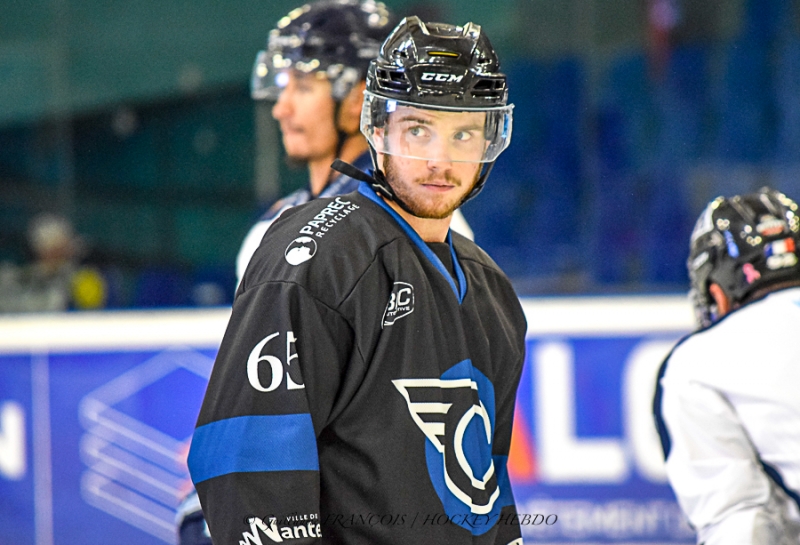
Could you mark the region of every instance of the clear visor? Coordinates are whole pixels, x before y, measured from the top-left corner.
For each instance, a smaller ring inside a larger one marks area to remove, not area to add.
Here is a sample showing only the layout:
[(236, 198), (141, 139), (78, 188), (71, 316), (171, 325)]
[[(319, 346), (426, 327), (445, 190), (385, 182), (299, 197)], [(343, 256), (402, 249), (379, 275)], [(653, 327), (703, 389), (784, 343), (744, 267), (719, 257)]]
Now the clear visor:
[(292, 60), (283, 56), (280, 51), (260, 51), (256, 58), (251, 78), (251, 97), (256, 100), (268, 100), (277, 101), (281, 93), (288, 84), (292, 72), (301, 77), (313, 73), (316, 77), (327, 78), (331, 84), (331, 94), (335, 100), (342, 100), (351, 90), (360, 78), (358, 69), (340, 64), (324, 64), (317, 59)]
[(294, 62), (290, 59), (282, 56), (280, 52), (260, 51), (256, 58), (251, 78), (251, 98), (258, 100), (277, 100), (281, 92), (289, 82), (291, 70), (295, 70), (303, 74), (308, 74), (320, 70), (321, 63), (315, 59), (304, 62), (300, 61)]
[(289, 69), (292, 63), (289, 59), (285, 59), (279, 55), (274, 55), (267, 51), (260, 51), (257, 55), (253, 69), (251, 80), (251, 98), (258, 100), (277, 100), (281, 92), (288, 82), (289, 78)]
[(366, 92), (361, 118), (361, 130), (375, 150), (380, 153), (417, 159), (456, 162), (482, 163), (494, 161), (509, 144), (512, 130), (512, 105), (481, 109), (468, 109), (423, 107), (417, 104), (385, 98)]

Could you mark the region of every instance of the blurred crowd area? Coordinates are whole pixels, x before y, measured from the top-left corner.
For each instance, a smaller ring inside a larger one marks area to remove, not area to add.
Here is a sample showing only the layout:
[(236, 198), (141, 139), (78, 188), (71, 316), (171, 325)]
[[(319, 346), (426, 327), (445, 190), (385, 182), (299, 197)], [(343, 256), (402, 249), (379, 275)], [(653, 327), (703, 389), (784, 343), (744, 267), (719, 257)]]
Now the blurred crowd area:
[[(740, 193), (768, 184), (800, 199), (800, 11), (797, 0), (606, 0), (511, 0), (493, 5), (490, 13), (479, 1), (392, 5), (401, 14), (418, 13), (427, 19), (461, 23), (471, 19), (485, 26), (499, 52), (515, 106), (512, 145), (498, 160), (484, 193), (463, 209), (479, 243), (509, 275), (521, 295), (683, 292), (689, 287), (684, 267), (692, 224), (706, 202), (717, 195)], [(268, 106), (251, 101), (247, 84), (252, 61), (278, 16), (295, 5), (282, 0), (247, 28), (221, 23), (214, 28), (230, 37), (227, 42), (211, 34), (221, 52), (212, 60), (229, 70), (212, 81), (204, 77), (201, 54), (174, 76), (176, 87), (122, 92), (84, 104), (77, 99), (55, 112), (34, 112), (35, 89), (14, 91), (25, 116), (0, 109), (0, 311), (42, 310), (47, 297), (34, 287), (48, 277), (66, 294), (46, 309), (171, 307), (231, 304), (235, 287), (234, 259), (244, 234), (270, 200), (303, 184), (306, 171), (286, 165)], [(44, 267), (36, 233), (48, 222), (54, 239), (70, 240), (64, 266)], [(138, 48), (138, 70), (146, 74), (148, 54), (156, 73), (165, 57), (164, 44), (152, 39), (153, 49)], [(0, 47), (0, 99), (15, 71)], [(224, 54), (238, 31), (233, 64)], [(198, 49), (183, 36), (174, 48)], [(204, 40), (202, 28), (194, 29), (197, 42)], [(77, 10), (78, 1), (59, 3)], [(72, 84), (73, 95), (86, 97)]]

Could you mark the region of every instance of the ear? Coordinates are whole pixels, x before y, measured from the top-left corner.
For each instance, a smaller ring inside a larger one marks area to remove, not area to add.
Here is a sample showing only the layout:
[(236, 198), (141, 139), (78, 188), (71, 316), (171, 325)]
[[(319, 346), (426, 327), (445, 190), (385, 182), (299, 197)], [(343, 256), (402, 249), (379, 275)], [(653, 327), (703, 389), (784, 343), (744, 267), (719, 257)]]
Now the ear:
[(366, 83), (363, 79), (354, 86), (341, 102), (339, 114), (339, 126), (348, 134), (358, 132), (359, 127)]
[(709, 287), (709, 292), (716, 304), (718, 313), (718, 318), (721, 318), (731, 311), (732, 303), (719, 284), (715, 283), (711, 283)]
[(375, 149), (381, 151), (385, 149), (385, 143), (384, 139), (385, 135), (385, 129), (382, 127), (376, 127), (373, 129), (372, 138), (375, 143)]

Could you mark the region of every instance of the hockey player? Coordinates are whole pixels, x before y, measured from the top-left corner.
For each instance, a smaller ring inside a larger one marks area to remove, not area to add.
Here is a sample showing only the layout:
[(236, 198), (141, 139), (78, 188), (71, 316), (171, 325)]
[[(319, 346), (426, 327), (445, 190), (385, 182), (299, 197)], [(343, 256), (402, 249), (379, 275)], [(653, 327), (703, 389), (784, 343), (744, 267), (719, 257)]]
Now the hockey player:
[(269, 229), (244, 275), (214, 367), (193, 439), (188, 463), (215, 543), (457, 544), (522, 543), (506, 467), (515, 397), (524, 357), (525, 317), (509, 281), (492, 260), (472, 242), (448, 229), (454, 210), (483, 187), (490, 166), (510, 141), (512, 105), (507, 104), (506, 80), (489, 40), (478, 25), (425, 24), (411, 16), (396, 27), (369, 68), (361, 126), (374, 150), (374, 168), (369, 176), (353, 168), (339, 167), (366, 180), (355, 192), (330, 199), (318, 199), (284, 212)]
[(373, 0), (323, 0), (298, 7), (281, 19), (269, 35), (267, 49), (258, 53), (251, 78), (251, 96), (256, 100), (273, 101), (272, 115), (280, 125), (285, 152), (292, 161), (307, 164), (309, 174), (308, 185), (275, 202), (249, 231), (242, 244), (236, 262), (237, 279), (240, 280), (252, 255), (272, 221), (285, 209), (318, 197), (334, 196), (352, 191), (357, 187), (357, 182), (330, 170), (331, 163), (338, 157), (366, 168), (369, 164), (367, 144), (359, 130), (359, 119), (367, 66), (395, 22), (384, 4)]
[[(272, 116), (279, 122), (286, 155), (295, 163), (306, 163), (309, 175), (308, 185), (275, 202), (248, 232), (237, 256), (236, 265), (237, 281), (241, 279), (252, 255), (274, 219), (286, 209), (319, 197), (330, 197), (350, 192), (357, 188), (358, 181), (331, 170), (330, 166), (336, 157), (351, 163), (363, 170), (371, 165), (367, 143), (359, 128), (359, 123), (366, 73), (370, 60), (377, 56), (379, 46), (396, 22), (384, 4), (373, 0), (322, 0), (293, 9), (270, 33), (266, 50), (257, 55), (251, 82), (251, 95), (256, 100), (274, 101)], [(462, 214), (457, 212), (454, 229), (472, 239), (472, 233)]]
[(669, 481), (685, 514), (697, 532), (697, 541), (706, 545), (734, 544), (800, 544), (800, 455), (800, 345), (796, 342), (800, 315), (800, 266), (796, 252), (800, 238), (800, 212), (796, 203), (775, 190), (764, 188), (755, 193), (713, 200), (698, 219), (692, 235), (688, 264), (692, 300), (701, 328), (678, 344), (661, 367), (654, 403), (655, 418), (665, 455)]

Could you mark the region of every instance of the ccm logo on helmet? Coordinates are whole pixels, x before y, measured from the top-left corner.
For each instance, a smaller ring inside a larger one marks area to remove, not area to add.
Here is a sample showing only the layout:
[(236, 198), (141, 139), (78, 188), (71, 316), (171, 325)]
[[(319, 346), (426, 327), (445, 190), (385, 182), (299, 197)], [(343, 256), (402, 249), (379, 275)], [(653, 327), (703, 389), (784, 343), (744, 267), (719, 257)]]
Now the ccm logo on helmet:
[(428, 81), (445, 82), (449, 83), (454, 82), (458, 83), (463, 79), (463, 75), (450, 74), (442, 73), (437, 73), (423, 72), (421, 79), (423, 81)]

